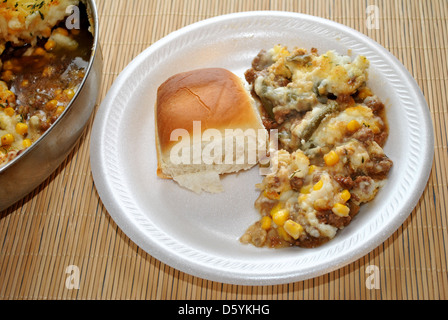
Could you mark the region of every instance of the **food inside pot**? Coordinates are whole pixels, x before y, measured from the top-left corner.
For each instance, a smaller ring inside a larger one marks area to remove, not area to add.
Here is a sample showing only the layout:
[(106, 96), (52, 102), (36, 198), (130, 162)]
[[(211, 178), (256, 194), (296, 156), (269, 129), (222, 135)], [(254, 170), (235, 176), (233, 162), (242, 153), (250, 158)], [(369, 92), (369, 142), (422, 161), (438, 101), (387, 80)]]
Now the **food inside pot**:
[[(75, 97), (87, 70), (92, 52), (93, 37), (90, 31), (90, 25), (85, 4), (75, 1), (49, 1), (38, 1), (32, 6), (26, 4), (31, 1), (4, 1), (0, 6), (0, 20), (6, 20), (12, 16), (16, 15), (18, 21), (26, 21), (31, 17), (38, 15), (33, 21), (40, 19), (47, 24), (30, 23), (36, 27), (36, 37), (22, 37), (27, 33), (21, 30), (22, 36), (11, 37), (13, 30), (6, 34), (0, 32), (2, 38), (0, 42), (1, 61), (0, 86), (0, 168), (16, 157), (40, 138), (56, 121), (69, 106), (71, 100)], [(77, 4), (78, 10), (68, 10), (66, 6)], [(51, 21), (55, 21), (50, 27)]]

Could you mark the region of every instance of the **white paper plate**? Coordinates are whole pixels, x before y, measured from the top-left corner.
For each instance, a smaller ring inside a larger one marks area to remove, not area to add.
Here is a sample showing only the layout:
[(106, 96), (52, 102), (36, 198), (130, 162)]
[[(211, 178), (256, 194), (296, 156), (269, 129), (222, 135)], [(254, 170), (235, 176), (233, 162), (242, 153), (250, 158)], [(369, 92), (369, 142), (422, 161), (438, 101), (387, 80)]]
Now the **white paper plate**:
[[(215, 281), (245, 285), (279, 284), (307, 279), (330, 272), (360, 258), (382, 243), (403, 223), (415, 206), (426, 185), (433, 159), (433, 132), (428, 107), (420, 90), (411, 76), (395, 57), (374, 41), (354, 30), (331, 21), (302, 14), (264, 11), (232, 14), (205, 20), (176, 31), (151, 46), (132, 61), (118, 77), (99, 108), (93, 128), (91, 144), (91, 166), (96, 187), (106, 208), (121, 229), (141, 248), (164, 263), (192, 275)], [(316, 47), (320, 53), (333, 49), (345, 55), (351, 49), (353, 56), (364, 54), (371, 62), (369, 84), (386, 105), (390, 128), (390, 136), (385, 148), (386, 154), (395, 162), (387, 185), (381, 190), (374, 201), (362, 207), (360, 214), (332, 241), (316, 249), (289, 248), (280, 250), (262, 249), (240, 244), (238, 240), (248, 226), (258, 219), (258, 214), (254, 208), (254, 202), (258, 194), (254, 186), (262, 180), (256, 168), (247, 172), (226, 176), (223, 180), (225, 192), (217, 195), (206, 194), (198, 195), (183, 189), (171, 181), (158, 179), (156, 175), (156, 156), (154, 136), (154, 106), (157, 88), (170, 76), (177, 73), (203, 67), (224, 67), (242, 77), (252, 60), (261, 49), (268, 49), (277, 44), (307, 48)]]

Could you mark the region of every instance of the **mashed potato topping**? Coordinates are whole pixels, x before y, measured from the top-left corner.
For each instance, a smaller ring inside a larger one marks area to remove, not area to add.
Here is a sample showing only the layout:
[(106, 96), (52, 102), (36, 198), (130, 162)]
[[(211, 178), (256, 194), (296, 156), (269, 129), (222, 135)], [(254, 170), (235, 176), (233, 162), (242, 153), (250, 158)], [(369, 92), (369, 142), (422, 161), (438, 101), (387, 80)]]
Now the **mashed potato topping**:
[(38, 38), (48, 38), (51, 33), (51, 29), (59, 22), (71, 13), (66, 11), (67, 7), (71, 5), (78, 5), (79, 0), (39, 0), (35, 1), (25, 0), (2, 0), (0, 3), (0, 46), (10, 41), (16, 45), (27, 43), (35, 43)]
[(386, 180), (393, 163), (385, 154), (382, 148), (388, 135), (384, 106), (367, 86), (369, 62), (363, 55), (353, 58), (329, 51), (319, 56), (315, 48), (309, 52), (299, 47), (290, 52), (286, 47), (278, 45), (268, 51), (263, 51), (253, 60), (252, 67), (246, 73), (246, 79), (252, 87), (253, 94), (265, 108), (264, 123), (268, 129), (278, 129), (279, 150), (273, 158), (275, 170), (267, 175), (258, 186), (261, 192), (255, 204), (262, 218), (252, 225), (241, 238), (242, 243), (250, 243), (259, 247), (266, 246), (275, 248), (289, 246), (316, 247), (334, 238), (339, 230), (347, 226), (359, 211), (361, 204), (372, 201)]

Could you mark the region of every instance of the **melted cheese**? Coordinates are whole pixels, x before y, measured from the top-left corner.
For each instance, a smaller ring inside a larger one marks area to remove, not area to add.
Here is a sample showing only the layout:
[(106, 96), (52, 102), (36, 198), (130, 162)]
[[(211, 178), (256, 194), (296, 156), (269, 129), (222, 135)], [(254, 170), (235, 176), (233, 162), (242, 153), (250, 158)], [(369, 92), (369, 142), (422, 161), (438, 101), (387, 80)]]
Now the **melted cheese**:
[[(272, 105), (274, 117), (281, 130), (279, 137), (280, 145), (287, 150), (279, 150), (273, 160), (275, 170), (268, 174), (258, 186), (262, 191), (261, 199), (275, 203), (289, 212), (288, 218), (301, 225), (306, 235), (319, 239), (325, 238), (332, 239), (340, 229), (350, 222), (351, 217), (346, 213), (359, 205), (372, 200), (385, 181), (385, 177), (375, 178), (373, 173), (380, 171), (389, 164), (383, 150), (374, 139), (375, 135), (385, 132), (386, 126), (381, 116), (373, 112), (368, 99), (356, 95), (363, 90), (371, 93), (367, 86), (369, 62), (363, 55), (355, 58), (329, 51), (319, 56), (314, 49), (310, 54), (304, 49), (289, 50), (282, 46), (274, 46), (267, 54), (273, 63), (257, 74), (253, 89), (262, 100)], [(290, 243), (295, 243), (291, 238), (282, 236), (281, 226), (276, 226), (279, 237)], [(333, 161), (326, 161), (329, 154), (333, 157)], [(354, 129), (348, 124), (353, 123), (357, 124)], [(378, 159), (386, 159), (382, 165)]]

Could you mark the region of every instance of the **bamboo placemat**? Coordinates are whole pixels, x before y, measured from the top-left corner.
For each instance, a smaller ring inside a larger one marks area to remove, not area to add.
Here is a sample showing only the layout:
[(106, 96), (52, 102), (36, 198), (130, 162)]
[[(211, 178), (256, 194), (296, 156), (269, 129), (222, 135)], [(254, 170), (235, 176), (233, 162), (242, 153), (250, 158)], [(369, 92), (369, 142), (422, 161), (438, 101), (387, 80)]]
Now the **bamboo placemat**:
[[(277, 10), (299, 12), (322, 17), (347, 25), (367, 35), (384, 46), (402, 62), (416, 79), (428, 102), (434, 126), (435, 142), (434, 162), (428, 184), (416, 207), (402, 226), (384, 243), (360, 259), (334, 272), (309, 280), (277, 286), (244, 286), (223, 284), (191, 276), (167, 266), (140, 249), (117, 226), (104, 207), (95, 189), (89, 165), (89, 144), (92, 122), (68, 158), (43, 184), (17, 204), (0, 213), (0, 299), (265, 299), (446, 299), (448, 295), (448, 278), (447, 273), (448, 251), (447, 215), (448, 195), (447, 183), (448, 157), (447, 151), (448, 89), (448, 4), (447, 0), (421, 1), (399, 0), (388, 1), (350, 0), (345, 1), (283, 0), (193, 0), (189, 1), (175, 0), (98, 0), (101, 44), (104, 60), (103, 81), (100, 96), (100, 102), (120, 72), (132, 59), (149, 46), (169, 33), (189, 24), (218, 15), (235, 12), (257, 10)], [(379, 29), (369, 29), (366, 24), (368, 5), (375, 5), (379, 14)], [(78, 266), (80, 272), (79, 289), (67, 287), (66, 282), (71, 272), (70, 265)], [(369, 266), (378, 267), (379, 288), (368, 289)]]

